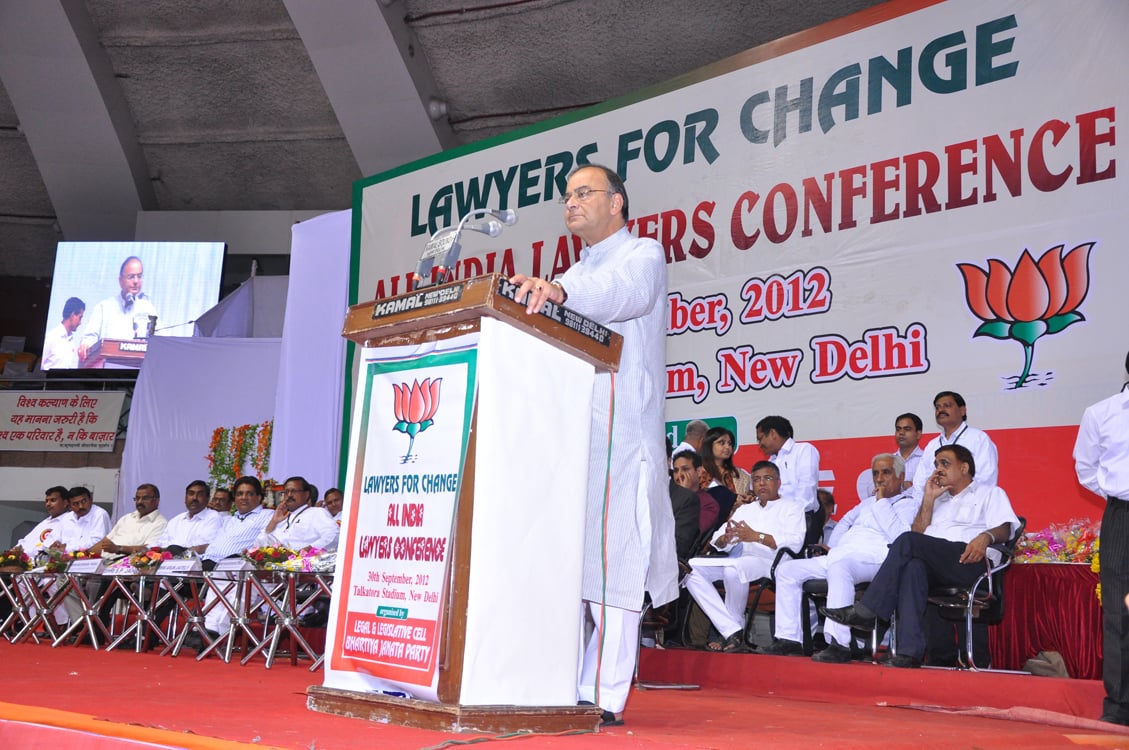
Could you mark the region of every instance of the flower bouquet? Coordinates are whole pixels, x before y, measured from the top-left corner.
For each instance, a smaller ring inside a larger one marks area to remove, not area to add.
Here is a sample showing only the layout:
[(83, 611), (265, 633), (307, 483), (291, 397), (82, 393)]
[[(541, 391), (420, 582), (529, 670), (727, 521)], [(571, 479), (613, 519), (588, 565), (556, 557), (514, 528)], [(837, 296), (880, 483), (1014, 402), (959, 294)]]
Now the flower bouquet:
[(1092, 564), (1097, 552), (1097, 547), (1100, 524), (1092, 522), (1088, 519), (1074, 519), (1064, 524), (1054, 524), (1040, 531), (1026, 533), (1017, 545), (1016, 552), (1016, 563), (1071, 563)]
[(89, 550), (78, 550), (71, 552), (56, 548), (52, 548), (46, 551), (47, 559), (43, 566), (43, 572), (48, 573), (60, 573), (65, 572), (69, 564), (75, 560), (89, 559), (96, 556), (90, 553)]
[(281, 564), (299, 555), (293, 550), (279, 546), (252, 547), (242, 553), (242, 557), (252, 563), (257, 569), (278, 569)]
[(31, 560), (21, 547), (16, 547), (0, 554), (0, 573), (17, 573), (27, 571), (31, 566)]
[(317, 548), (308, 547), (298, 551), (294, 557), (270, 566), (275, 569), (297, 572), (333, 572), (336, 562), (336, 553)]
[(134, 553), (127, 558), (132, 566), (140, 571), (153, 570), (166, 560), (173, 559), (174, 555), (171, 551), (157, 547), (153, 547), (145, 551)]

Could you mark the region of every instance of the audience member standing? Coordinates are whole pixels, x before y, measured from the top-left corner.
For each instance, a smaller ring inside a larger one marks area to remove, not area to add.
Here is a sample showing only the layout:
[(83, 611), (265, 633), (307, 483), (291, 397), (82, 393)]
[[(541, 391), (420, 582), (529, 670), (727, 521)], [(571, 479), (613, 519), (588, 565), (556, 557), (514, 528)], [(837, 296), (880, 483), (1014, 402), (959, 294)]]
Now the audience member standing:
[[(1120, 393), (1098, 402), (1087, 408), (1083, 415), (1073, 453), (1078, 480), (1083, 486), (1107, 500), (1102, 520), (1100, 535), (1100, 579), (1103, 615), (1103, 679), (1106, 692), (1101, 720), (1129, 726), (1129, 615), (1126, 597), (1129, 593), (1129, 391), (1124, 387)], [(1129, 374), (1129, 354), (1124, 364)]]

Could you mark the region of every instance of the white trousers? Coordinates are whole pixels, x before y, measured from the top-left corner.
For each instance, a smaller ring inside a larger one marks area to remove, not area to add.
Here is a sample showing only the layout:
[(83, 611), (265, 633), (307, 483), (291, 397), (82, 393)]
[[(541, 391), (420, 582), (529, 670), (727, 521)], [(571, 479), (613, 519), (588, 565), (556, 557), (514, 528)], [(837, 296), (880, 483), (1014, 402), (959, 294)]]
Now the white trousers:
[[(857, 551), (832, 549), (828, 555), (807, 559), (784, 559), (776, 568), (776, 593), (775, 638), (802, 643), (801, 607), (803, 582), (814, 579), (826, 579), (828, 583), (827, 608), (838, 608), (855, 604), (855, 584), (872, 580), (881, 565), (881, 560), (862, 559)], [(827, 619), (823, 626), (824, 637), (847, 648), (852, 640), (850, 628)], [(815, 617), (811, 621), (814, 627)]]
[[(733, 559), (740, 562), (740, 568), (737, 564), (706, 565), (696, 568), (687, 576), (684, 583), (685, 587), (707, 616), (717, 631), (726, 638), (744, 628), (749, 592), (749, 581), (767, 576), (771, 568), (772, 559), (746, 556)], [(718, 581), (724, 582), (724, 601), (713, 584)]]
[[(227, 607), (217, 601), (218, 595), (215, 586), (209, 586), (206, 593), (205, 602), (206, 613), (204, 619), (204, 624), (206, 629), (223, 635), (228, 632), (232, 623), (232, 616)], [(231, 606), (238, 612), (243, 603), (236, 598), (241, 596), (243, 592), (241, 586), (237, 585), (225, 593), (224, 597)], [(247, 612), (244, 616), (250, 616), (262, 602), (262, 596), (256, 588), (252, 587), (250, 599), (247, 603)], [(225, 579), (233, 579), (233, 575), (220, 573), (212, 575), (218, 586), (223, 587)], [(244, 586), (251, 585), (245, 582)]]
[(624, 709), (633, 679), (639, 643), (639, 630), (640, 612), (603, 605), (598, 602), (586, 601), (585, 614), (590, 614), (595, 625), (585, 642), (584, 635), (587, 629), (582, 622), (580, 646), (582, 657), (578, 674), (578, 700), (592, 703), (607, 711), (620, 714)]

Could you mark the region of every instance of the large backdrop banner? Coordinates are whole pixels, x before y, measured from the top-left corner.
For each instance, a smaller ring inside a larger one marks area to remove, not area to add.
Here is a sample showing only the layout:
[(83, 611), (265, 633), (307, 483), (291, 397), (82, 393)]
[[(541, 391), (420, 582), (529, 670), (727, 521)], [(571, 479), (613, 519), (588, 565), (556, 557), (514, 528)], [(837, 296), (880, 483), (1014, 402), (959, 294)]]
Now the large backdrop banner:
[(915, 411), (934, 432), (933, 395), (950, 388), (966, 396), (970, 423), (989, 431), (1000, 449), (1000, 481), (1031, 526), (1100, 513), (1100, 504), (1074, 481), (1070, 452), (1083, 407), (1121, 387), (1129, 316), (1127, 233), (1120, 216), (1129, 200), (1125, 177), (1118, 174), (1117, 116), (1129, 93), (1122, 79), (1129, 66), (1129, 4), (1116, 0), (1040, 3), (998, 0), (894, 2), (745, 53), (656, 89), (360, 181), (355, 188), (352, 302), (402, 293), (430, 234), (478, 207), (516, 209), (521, 220), (497, 239), (466, 235), (459, 278), (496, 270), (554, 277), (577, 261), (581, 242), (564, 231), (560, 199), (569, 170), (583, 163), (605, 163), (624, 176), (630, 196), (632, 232), (657, 238), (665, 247), (670, 270), (667, 419), (673, 424), (692, 418), (735, 420), (743, 465), (759, 457), (753, 425), (768, 413), (789, 417), (799, 440), (815, 441), (822, 454), (822, 483), (838, 491), (841, 509), (854, 504), (854, 479), (876, 451), (893, 449), (893, 421), (900, 412)]

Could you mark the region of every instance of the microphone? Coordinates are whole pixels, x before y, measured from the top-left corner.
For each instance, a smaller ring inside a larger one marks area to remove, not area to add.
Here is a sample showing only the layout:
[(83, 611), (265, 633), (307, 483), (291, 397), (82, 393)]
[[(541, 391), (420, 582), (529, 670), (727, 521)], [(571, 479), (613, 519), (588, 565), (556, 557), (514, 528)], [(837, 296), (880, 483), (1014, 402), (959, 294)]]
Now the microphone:
[(196, 319), (191, 320), (187, 321), (181, 323), (175, 324), (166, 325), (159, 328), (155, 328), (153, 332), (154, 333), (160, 332), (186, 325), (190, 325), (196, 323)]
[[(500, 235), (504, 226), (511, 226), (517, 223), (517, 211), (485, 208), (470, 210), (454, 228), (446, 227), (438, 230), (432, 235), (419, 259), (412, 281), (412, 290), (417, 289), (423, 285), (424, 278), (431, 274), (432, 268), (437, 258), (443, 258), (437, 268), (437, 283), (442, 283), (450, 276), (450, 271), (457, 262), (461, 251), (459, 239), (464, 229), (496, 237)], [(473, 219), (489, 215), (492, 219), (480, 224), (470, 223)]]

